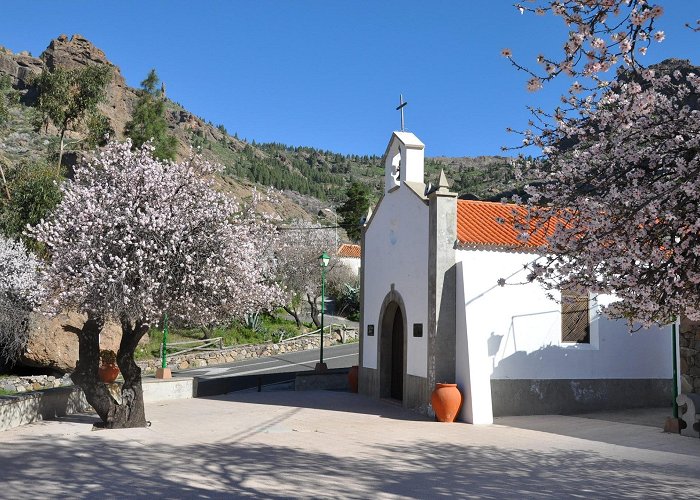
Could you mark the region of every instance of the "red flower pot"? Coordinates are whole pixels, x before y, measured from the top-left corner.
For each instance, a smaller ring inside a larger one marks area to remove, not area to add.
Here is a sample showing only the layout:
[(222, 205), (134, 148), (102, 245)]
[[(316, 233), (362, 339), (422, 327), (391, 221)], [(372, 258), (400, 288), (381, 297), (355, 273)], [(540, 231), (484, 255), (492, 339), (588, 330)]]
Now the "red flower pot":
[(100, 379), (103, 383), (113, 383), (116, 379), (120, 372), (119, 367), (115, 364), (104, 364), (99, 366), (98, 371), (98, 375)]
[(348, 383), (350, 392), (354, 393), (358, 393), (358, 371), (359, 369), (357, 365), (353, 365), (350, 369), (348, 373)]
[(461, 394), (457, 387), (457, 384), (441, 383), (437, 383), (435, 388), (431, 396), (431, 403), (438, 421), (450, 423), (454, 421), (458, 414), (462, 400)]

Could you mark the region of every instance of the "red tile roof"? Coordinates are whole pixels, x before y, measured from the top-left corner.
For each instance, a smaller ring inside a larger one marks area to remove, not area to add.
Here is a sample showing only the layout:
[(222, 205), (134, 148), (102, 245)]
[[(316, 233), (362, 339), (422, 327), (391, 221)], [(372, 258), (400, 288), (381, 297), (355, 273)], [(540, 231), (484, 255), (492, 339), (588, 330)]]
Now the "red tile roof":
[(339, 248), (337, 254), (338, 257), (361, 258), (361, 249), (360, 245), (352, 244), (342, 244)]
[(519, 217), (527, 214), (525, 207), (503, 203), (468, 200), (458, 200), (457, 207), (457, 235), (459, 243), (466, 246), (484, 246), (518, 248), (526, 248), (531, 249), (546, 244), (546, 234), (552, 234), (554, 223), (546, 232), (542, 229), (535, 231), (529, 231), (530, 235), (528, 239), (519, 238), (521, 232), (515, 229), (513, 210), (517, 210)]

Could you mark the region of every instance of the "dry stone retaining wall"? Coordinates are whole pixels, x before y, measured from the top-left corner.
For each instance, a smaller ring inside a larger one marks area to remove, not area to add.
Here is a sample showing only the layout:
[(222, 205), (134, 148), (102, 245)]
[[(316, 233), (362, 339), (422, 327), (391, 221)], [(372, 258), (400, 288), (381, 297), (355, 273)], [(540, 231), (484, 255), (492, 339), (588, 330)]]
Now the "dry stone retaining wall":
[(22, 393), (51, 388), (73, 385), (68, 373), (62, 377), (58, 377), (43, 375), (0, 377), (0, 389), (11, 392)]
[[(167, 359), (167, 366), (173, 370), (181, 370), (191, 368), (197, 368), (206, 366), (277, 355), (289, 352), (293, 352), (319, 348), (319, 336), (315, 335), (278, 343), (269, 343), (252, 345), (234, 346), (214, 351), (204, 351), (172, 356)], [(137, 363), (145, 373), (153, 373), (160, 366), (160, 359), (151, 359)], [(345, 332), (347, 338), (343, 339), (340, 333), (333, 333), (331, 337), (327, 336), (324, 339), (324, 346), (330, 346), (356, 337)]]

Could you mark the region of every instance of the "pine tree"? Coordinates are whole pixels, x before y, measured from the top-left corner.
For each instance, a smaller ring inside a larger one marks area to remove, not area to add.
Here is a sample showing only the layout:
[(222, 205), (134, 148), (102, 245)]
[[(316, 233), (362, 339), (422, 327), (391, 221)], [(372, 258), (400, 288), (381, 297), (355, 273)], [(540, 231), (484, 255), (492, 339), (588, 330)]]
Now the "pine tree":
[(132, 139), (134, 148), (138, 148), (151, 139), (155, 148), (153, 155), (158, 158), (175, 160), (177, 150), (177, 142), (176, 138), (168, 134), (168, 126), (165, 116), (165, 101), (159, 79), (155, 69), (151, 69), (145, 80), (141, 82), (141, 91), (131, 121), (126, 124), (125, 135)]
[(354, 241), (358, 241), (361, 236), (361, 219), (365, 216), (370, 204), (370, 190), (368, 186), (358, 182), (353, 182), (348, 189), (346, 193), (347, 199), (345, 203), (339, 207), (337, 211), (341, 218), (342, 222), (342, 226), (346, 231), (348, 237)]

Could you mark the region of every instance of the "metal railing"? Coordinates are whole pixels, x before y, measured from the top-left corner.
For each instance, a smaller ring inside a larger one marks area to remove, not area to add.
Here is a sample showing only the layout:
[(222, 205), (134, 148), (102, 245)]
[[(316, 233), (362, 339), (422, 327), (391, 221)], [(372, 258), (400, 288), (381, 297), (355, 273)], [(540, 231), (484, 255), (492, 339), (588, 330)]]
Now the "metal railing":
[[(329, 334), (334, 326), (341, 328), (341, 342), (345, 343), (346, 336), (345, 332), (350, 331), (355, 331), (355, 328), (349, 328), (342, 324), (331, 323), (330, 325), (324, 326), (324, 330), (323, 335), (325, 336)], [(306, 337), (318, 335), (321, 329), (319, 327), (318, 329), (292, 337), (284, 339), (280, 338), (279, 343), (285, 343), (300, 339)]]

